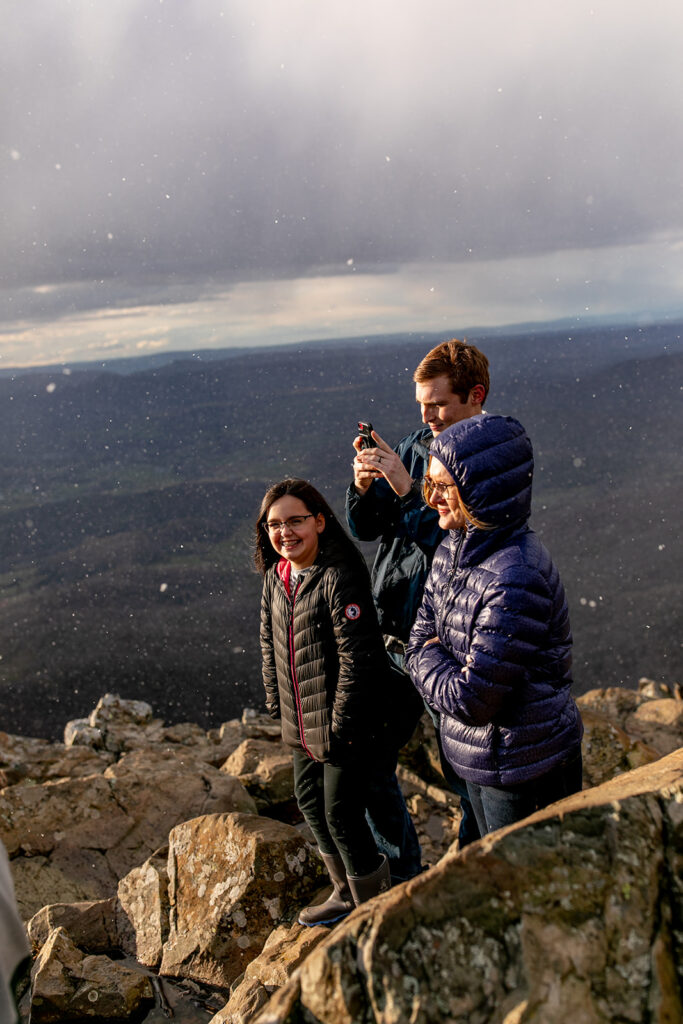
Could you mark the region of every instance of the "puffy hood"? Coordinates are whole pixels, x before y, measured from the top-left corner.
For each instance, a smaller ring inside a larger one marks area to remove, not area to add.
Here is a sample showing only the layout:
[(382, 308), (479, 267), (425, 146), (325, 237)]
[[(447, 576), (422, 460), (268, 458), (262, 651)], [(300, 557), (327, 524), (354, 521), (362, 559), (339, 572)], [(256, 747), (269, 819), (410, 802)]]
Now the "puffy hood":
[[(512, 417), (483, 414), (457, 422), (437, 436), (431, 446), (430, 454), (441, 462), (453, 477), (463, 502), (472, 515), (496, 531), (502, 529), (507, 534), (525, 525), (530, 515), (533, 468), (533, 455), (531, 443), (520, 423)], [(476, 539), (479, 545), (489, 546), (484, 540), (485, 535), (492, 533), (468, 526), (468, 541)]]

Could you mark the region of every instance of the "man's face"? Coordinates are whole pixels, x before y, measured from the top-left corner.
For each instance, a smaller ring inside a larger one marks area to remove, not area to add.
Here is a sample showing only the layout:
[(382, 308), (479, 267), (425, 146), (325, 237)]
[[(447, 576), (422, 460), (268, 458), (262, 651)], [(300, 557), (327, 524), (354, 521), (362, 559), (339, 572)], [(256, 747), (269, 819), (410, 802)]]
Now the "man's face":
[(435, 436), (453, 424), (481, 412), (481, 406), (473, 402), (470, 394), (466, 402), (461, 401), (461, 397), (452, 392), (449, 378), (443, 374), (423, 383), (416, 383), (416, 401), (420, 404), (422, 419)]

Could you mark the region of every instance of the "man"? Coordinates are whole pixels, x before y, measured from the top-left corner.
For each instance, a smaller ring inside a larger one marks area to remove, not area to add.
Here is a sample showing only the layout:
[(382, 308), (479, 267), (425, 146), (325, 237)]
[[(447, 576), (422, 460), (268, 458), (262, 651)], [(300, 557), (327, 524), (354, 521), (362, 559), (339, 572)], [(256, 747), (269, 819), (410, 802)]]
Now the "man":
[[(404, 651), (420, 602), (434, 552), (445, 535), (438, 525), (438, 513), (427, 506), (422, 493), (422, 479), (427, 473), (430, 441), (453, 423), (482, 413), (489, 386), (488, 359), (477, 348), (454, 338), (435, 347), (422, 359), (413, 376), (416, 397), (425, 427), (404, 437), (393, 450), (375, 431), (371, 432), (377, 447), (362, 450), (360, 436), (355, 439), (354, 479), (346, 494), (346, 513), (350, 531), (361, 541), (380, 540), (372, 571), (373, 592), (388, 651), (396, 666), (405, 672)], [(368, 811), (377, 832), (402, 852), (389, 857), (395, 877), (409, 876), (419, 870), (419, 852), (406, 821), (401, 839), (397, 830), (400, 800), (407, 818), (407, 810), (393, 768), (393, 779), (385, 777), (377, 782), (377, 800), (371, 799)], [(461, 797), (463, 816), (460, 832), (461, 847), (479, 836), (466, 796), (466, 788), (444, 759), (439, 739), (442, 768), (449, 784)], [(405, 716), (415, 715), (408, 706)]]

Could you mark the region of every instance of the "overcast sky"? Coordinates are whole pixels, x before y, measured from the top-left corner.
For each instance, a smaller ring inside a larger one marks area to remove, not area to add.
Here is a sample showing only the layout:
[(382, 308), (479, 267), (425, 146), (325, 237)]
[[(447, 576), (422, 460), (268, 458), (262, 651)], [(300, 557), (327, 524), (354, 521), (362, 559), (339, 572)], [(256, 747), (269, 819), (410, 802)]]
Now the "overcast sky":
[(647, 318), (683, 313), (683, 6), (679, 0), (594, 0), (551, 4), (546, 0), (346, 0), (13, 0), (5, 13), (0, 77), (2, 212), (0, 259), (0, 367), (148, 352), (396, 331), (612, 315)]

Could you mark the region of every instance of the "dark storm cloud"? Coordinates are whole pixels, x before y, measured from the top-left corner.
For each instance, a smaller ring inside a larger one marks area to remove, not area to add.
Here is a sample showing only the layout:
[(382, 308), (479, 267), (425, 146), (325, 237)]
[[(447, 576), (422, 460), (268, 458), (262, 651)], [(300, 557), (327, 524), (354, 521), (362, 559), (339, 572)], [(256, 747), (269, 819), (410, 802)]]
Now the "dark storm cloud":
[(175, 274), (230, 279), (289, 275), (343, 265), (350, 258), (367, 263), (476, 259), (641, 240), (682, 228), (680, 174), (683, 134), (679, 108), (683, 74), (677, 44), (683, 22), (678, 3), (661, 2), (652, 18), (640, 3), (550, 5), (544, 2), (392, 2), (325, 4), (313, 0), (222, 3), (217, 0), (119, 0), (110, 4), (73, 0), (28, 0), (13, 7), (3, 44), (3, 279), (8, 285), (114, 277), (153, 282)]

